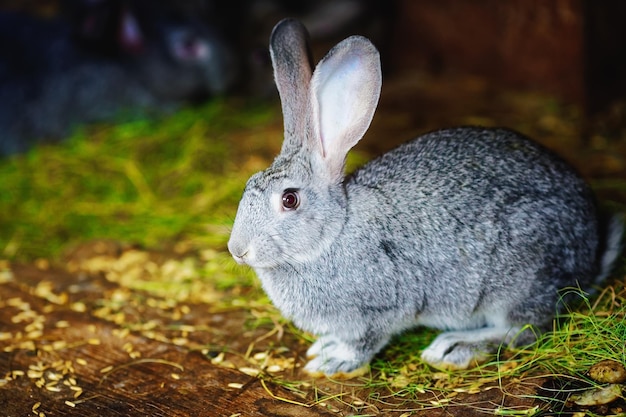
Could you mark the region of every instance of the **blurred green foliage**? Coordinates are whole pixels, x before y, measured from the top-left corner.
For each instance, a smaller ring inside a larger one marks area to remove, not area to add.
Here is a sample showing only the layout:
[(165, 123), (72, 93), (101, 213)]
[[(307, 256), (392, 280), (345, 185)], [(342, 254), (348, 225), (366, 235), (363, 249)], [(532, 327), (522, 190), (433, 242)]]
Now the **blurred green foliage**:
[(0, 257), (25, 261), (41, 257), (58, 257), (66, 247), (85, 240), (108, 238), (151, 247), (163, 247), (181, 240), (199, 240), (210, 246), (220, 246), (226, 242), (229, 224), (234, 216), (238, 200), (250, 170), (236, 164), (231, 133), (266, 123), (276, 116), (272, 108), (214, 101), (202, 107), (184, 110), (158, 119), (136, 120), (114, 125), (90, 126), (77, 131), (70, 139), (58, 145), (37, 147), (28, 153), (0, 160)]

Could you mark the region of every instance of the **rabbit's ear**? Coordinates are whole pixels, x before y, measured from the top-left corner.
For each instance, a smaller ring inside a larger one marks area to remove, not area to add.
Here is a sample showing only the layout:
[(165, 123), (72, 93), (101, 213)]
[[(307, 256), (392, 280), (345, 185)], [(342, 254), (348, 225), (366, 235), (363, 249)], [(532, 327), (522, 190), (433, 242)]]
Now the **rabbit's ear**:
[(320, 62), (314, 72), (311, 83), (312, 123), (331, 177), (339, 179), (343, 176), (343, 168), (347, 152), (363, 137), (371, 122), (379, 99), (382, 82), (382, 77), (379, 54), (374, 45), (366, 38), (359, 36), (352, 36), (337, 44)]
[[(291, 141), (297, 140), (302, 137), (307, 119), (306, 115), (310, 113), (308, 95), (312, 72), (312, 61), (309, 46), (309, 36), (307, 30), (299, 21), (292, 19), (282, 19), (274, 28), (270, 37), (270, 53), (274, 71), (274, 77), (281, 101), (284, 121), (285, 139), (283, 147), (291, 145)], [(302, 145), (299, 141), (294, 145)]]

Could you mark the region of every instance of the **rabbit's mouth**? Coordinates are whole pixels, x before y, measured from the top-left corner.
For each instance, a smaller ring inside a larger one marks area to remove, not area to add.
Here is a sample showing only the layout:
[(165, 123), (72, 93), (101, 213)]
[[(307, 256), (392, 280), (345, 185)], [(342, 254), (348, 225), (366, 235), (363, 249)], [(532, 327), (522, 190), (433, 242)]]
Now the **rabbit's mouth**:
[(233, 258), (238, 264), (243, 265), (247, 264), (246, 260), (245, 259), (245, 254), (242, 256), (237, 255), (233, 254), (231, 254)]
[(250, 260), (254, 258), (253, 253), (249, 249), (243, 248), (238, 248), (233, 245), (229, 245), (229, 251), (231, 255), (236, 262), (241, 265), (250, 265)]
[(262, 269), (272, 269), (277, 267), (280, 263), (274, 258), (269, 258), (264, 256), (261, 258), (259, 258), (257, 253), (253, 247), (249, 247), (241, 250), (232, 245), (229, 249), (231, 255), (236, 262), (240, 265), (245, 265), (254, 268), (255, 270)]

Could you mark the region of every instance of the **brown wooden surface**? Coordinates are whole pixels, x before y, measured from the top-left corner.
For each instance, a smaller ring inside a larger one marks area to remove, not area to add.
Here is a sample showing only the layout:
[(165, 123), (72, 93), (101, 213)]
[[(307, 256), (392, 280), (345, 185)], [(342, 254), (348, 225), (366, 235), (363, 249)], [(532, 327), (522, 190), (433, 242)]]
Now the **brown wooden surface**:
[[(96, 277), (79, 277), (60, 271), (43, 272), (33, 267), (13, 267), (13, 279), (3, 282), (0, 287), (0, 402), (3, 416), (159, 416), (332, 416), (320, 406), (305, 407), (276, 399), (271, 396), (302, 402), (301, 398), (269, 382), (264, 386), (259, 378), (249, 376), (237, 370), (213, 365), (210, 360), (214, 354), (152, 339), (124, 330), (124, 326), (93, 316), (99, 307), (96, 303), (102, 293), (115, 291), (115, 285)], [(47, 274), (55, 277), (55, 281), (38, 281)]]
[(390, 61), (393, 67), (399, 69), (419, 68), (444, 73), (468, 73), (484, 77), (496, 85), (528, 89), (556, 95), (583, 105), (591, 112), (603, 109), (613, 100), (626, 96), (626, 82), (623, 75), (626, 70), (626, 29), (623, 23), (626, 18), (626, 4), (620, 0), (557, 0), (548, 2), (540, 0), (511, 0), (504, 2), (500, 0), (400, 0)]

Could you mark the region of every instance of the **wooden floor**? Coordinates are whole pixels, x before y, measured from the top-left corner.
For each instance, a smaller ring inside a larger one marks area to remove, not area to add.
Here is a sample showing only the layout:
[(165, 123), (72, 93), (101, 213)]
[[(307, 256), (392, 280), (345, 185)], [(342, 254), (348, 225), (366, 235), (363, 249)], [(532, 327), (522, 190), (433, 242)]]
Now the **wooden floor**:
[[(217, 416), (335, 416), (320, 406), (305, 407), (288, 401), (302, 402), (294, 394), (273, 384), (239, 371), (212, 364), (216, 353), (176, 345), (170, 341), (159, 341), (127, 330), (120, 315), (120, 324), (96, 317), (102, 313), (101, 294), (105, 292), (115, 298), (115, 286), (101, 277), (73, 275), (63, 271), (47, 268), (43, 270), (34, 266), (13, 266), (2, 271), (0, 289), (0, 393), (1, 415), (14, 417), (31, 415), (38, 416)], [(143, 313), (148, 317), (156, 315), (159, 306), (145, 306)]]

